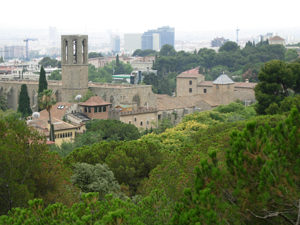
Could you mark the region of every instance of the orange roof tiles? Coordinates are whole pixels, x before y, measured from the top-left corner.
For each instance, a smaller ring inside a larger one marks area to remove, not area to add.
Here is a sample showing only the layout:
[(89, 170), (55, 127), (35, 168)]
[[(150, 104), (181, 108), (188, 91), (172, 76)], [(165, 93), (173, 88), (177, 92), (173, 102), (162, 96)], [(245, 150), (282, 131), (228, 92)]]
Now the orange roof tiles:
[(286, 40), (284, 39), (279, 36), (275, 36), (270, 38), (269, 39), (269, 40), (273, 40), (278, 41), (276, 40), (282, 41)]
[(82, 103), (79, 103), (79, 105), (84, 106), (96, 106), (107, 105), (111, 105), (111, 103), (107, 102), (106, 102), (101, 98), (98, 96), (93, 96), (91, 97), (86, 101)]
[[(62, 120), (67, 110), (75, 103), (62, 102), (58, 102), (54, 105), (53, 105), (50, 111), (52, 119), (53, 118)], [(41, 111), (40, 112), (40, 118), (43, 119), (41, 118), (45, 119), (49, 117), (48, 112), (47, 110), (43, 110)]]
[(177, 77), (181, 78), (181, 77), (185, 78), (183, 77), (192, 78), (197, 78), (201, 76), (205, 76), (199, 73), (199, 67), (195, 67), (197, 68), (194, 68), (190, 70), (188, 70), (183, 72), (179, 75)]

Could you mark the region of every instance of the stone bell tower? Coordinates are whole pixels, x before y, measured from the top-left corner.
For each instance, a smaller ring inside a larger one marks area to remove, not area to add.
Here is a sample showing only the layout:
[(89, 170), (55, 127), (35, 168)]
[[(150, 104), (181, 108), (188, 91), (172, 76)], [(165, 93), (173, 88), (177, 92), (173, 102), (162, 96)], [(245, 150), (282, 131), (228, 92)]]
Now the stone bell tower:
[(62, 101), (71, 101), (79, 94), (83, 95), (87, 92), (88, 88), (88, 35), (61, 35), (61, 53), (62, 75)]

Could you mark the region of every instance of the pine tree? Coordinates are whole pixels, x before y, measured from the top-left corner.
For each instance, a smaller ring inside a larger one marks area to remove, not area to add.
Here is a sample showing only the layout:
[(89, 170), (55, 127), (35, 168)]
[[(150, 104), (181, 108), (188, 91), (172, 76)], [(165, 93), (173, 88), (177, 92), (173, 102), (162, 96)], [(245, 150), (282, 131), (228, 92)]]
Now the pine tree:
[(124, 74), (125, 70), (124, 72), (124, 67), (123, 66), (120, 62), (119, 60), (119, 56), (117, 53), (116, 60), (116, 67), (115, 74)]
[(48, 84), (46, 78), (45, 71), (42, 65), (41, 67), (39, 81), (39, 87), (38, 92), (39, 94), (43, 92), (43, 90), (47, 89), (48, 88)]
[(30, 100), (29, 98), (26, 84), (22, 84), (19, 99), (18, 112), (20, 112), (24, 118), (32, 114), (32, 111), (30, 107)]

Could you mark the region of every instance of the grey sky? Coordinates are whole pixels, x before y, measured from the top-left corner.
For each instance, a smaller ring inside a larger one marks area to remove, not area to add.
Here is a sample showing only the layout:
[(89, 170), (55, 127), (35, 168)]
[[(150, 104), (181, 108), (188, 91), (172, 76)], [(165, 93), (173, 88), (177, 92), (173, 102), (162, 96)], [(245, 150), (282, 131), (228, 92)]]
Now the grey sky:
[(236, 29), (237, 26), (241, 29), (261, 29), (292, 28), (299, 27), (299, 12), (300, 0), (286, 0), (282, 1), (274, 0), (239, 0), (142, 0), (46, 0), (3, 0), (1, 3), (1, 13), (0, 28), (47, 28), (50, 26), (54, 26), (62, 30), (66, 30), (82, 32), (103, 31), (110, 30), (114, 32), (142, 32), (148, 29), (155, 28), (160, 26), (169, 25), (173, 27), (177, 30), (186, 31), (217, 30)]

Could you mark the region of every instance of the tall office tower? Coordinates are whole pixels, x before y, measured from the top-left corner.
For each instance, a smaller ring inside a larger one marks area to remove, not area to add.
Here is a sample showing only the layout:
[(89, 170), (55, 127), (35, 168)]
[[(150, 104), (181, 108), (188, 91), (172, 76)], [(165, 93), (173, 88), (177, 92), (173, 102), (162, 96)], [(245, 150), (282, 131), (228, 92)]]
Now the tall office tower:
[(155, 30), (150, 30), (146, 32), (142, 35), (142, 50), (149, 49), (156, 50), (160, 50), (162, 46), (166, 44), (170, 45), (174, 47), (175, 41), (175, 29), (168, 26), (164, 26)]
[(142, 48), (141, 44), (141, 40), (142, 34), (136, 33), (126, 33), (128, 34), (124, 34), (124, 48), (126, 52), (130, 52), (131, 53), (135, 51), (136, 49), (140, 49)]
[(148, 31), (143, 33), (142, 38), (142, 50), (151, 49), (152, 51), (153, 47), (153, 33), (155, 33), (155, 30), (150, 30)]
[(157, 29), (157, 33), (159, 33), (160, 37), (160, 49), (163, 45), (167, 44), (170, 45), (174, 47), (175, 43), (175, 28), (172, 28), (168, 26), (164, 26)]
[(117, 53), (120, 52), (120, 36), (118, 35), (112, 35), (111, 38), (111, 43), (112, 51), (113, 53)]
[(160, 34), (158, 33), (154, 33), (152, 34), (153, 40), (153, 45), (152, 43), (153, 49), (153, 50), (158, 51), (160, 50)]
[(5, 59), (20, 58), (25, 58), (25, 46), (5, 46), (4, 49), (4, 57)]

